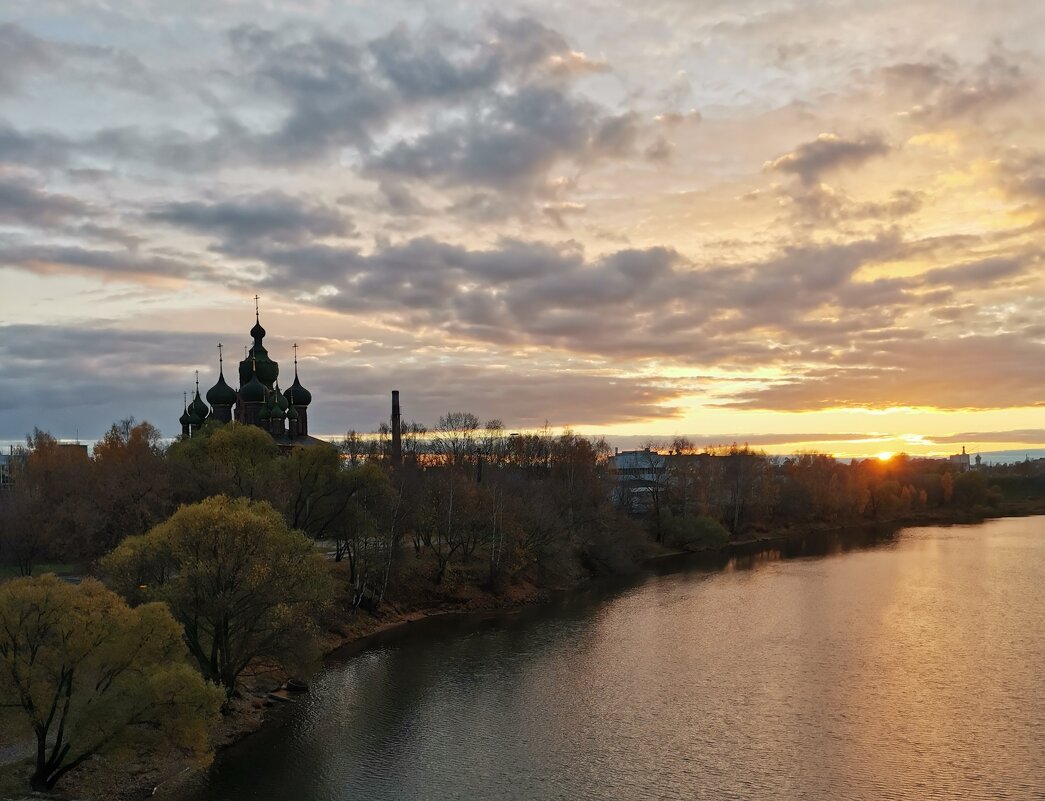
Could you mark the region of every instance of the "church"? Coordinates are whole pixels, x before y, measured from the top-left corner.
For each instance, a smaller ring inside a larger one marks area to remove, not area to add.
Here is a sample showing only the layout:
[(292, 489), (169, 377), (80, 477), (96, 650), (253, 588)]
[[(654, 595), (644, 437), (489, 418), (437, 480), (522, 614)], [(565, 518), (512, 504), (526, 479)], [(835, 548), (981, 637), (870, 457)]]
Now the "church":
[(216, 384), (206, 392), (206, 402), (201, 398), (197, 371), (195, 396), (190, 402), (186, 399), (180, 421), (183, 437), (190, 437), (209, 421), (224, 424), (232, 421), (261, 428), (269, 433), (282, 449), (330, 444), (308, 434), (308, 412), (313, 396), (301, 383), (298, 376), (297, 345), (294, 345), (294, 381), (284, 392), (278, 387), (279, 364), (271, 359), (263, 343), (267, 331), (261, 326), (256, 303), (256, 323), (249, 333), (254, 342), (239, 365), (239, 390), (233, 389), (223, 375), (222, 345), (218, 344), (219, 360), (219, 374)]

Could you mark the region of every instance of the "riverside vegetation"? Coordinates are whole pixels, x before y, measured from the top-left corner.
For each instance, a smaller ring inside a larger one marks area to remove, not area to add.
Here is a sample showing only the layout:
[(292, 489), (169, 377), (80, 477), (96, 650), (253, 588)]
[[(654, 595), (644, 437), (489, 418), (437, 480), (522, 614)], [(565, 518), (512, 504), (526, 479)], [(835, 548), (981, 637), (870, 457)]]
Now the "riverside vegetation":
[[(260, 429), (234, 424), (212, 427), (165, 447), (153, 426), (128, 420), (115, 424), (89, 455), (38, 431), (29, 437), (11, 486), (0, 493), (0, 563), (9, 578), (0, 585), (0, 749), (33, 755), (1, 766), (0, 790), (21, 786), (46, 791), (71, 786), (81, 795), (134, 797), (185, 764), (205, 764), (216, 743), (244, 730), (243, 719), (256, 720), (266, 692), (308, 672), (325, 650), (384, 625), (424, 612), (509, 606), (596, 576), (630, 572), (659, 552), (712, 549), (795, 530), (926, 520), (968, 519), (1041, 510), (1045, 479), (1038, 462), (960, 473), (946, 462), (899, 457), (843, 464), (821, 453), (776, 459), (738, 445), (699, 453), (683, 438), (648, 452), (640, 498), (622, 490), (607, 443), (563, 431), (507, 436), (497, 420), (482, 425), (474, 415), (452, 411), (432, 429), (407, 425), (401, 464), (391, 463), (387, 429), (365, 437), (351, 433), (334, 448), (298, 449), (285, 456)], [(90, 576), (77, 585), (40, 573), (64, 567), (66, 573)]]

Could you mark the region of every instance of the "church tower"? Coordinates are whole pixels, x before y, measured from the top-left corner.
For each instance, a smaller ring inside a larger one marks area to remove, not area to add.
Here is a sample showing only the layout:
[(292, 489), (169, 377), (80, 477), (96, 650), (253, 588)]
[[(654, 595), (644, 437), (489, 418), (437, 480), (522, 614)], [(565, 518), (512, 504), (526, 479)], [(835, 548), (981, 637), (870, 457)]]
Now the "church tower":
[(193, 436), (208, 419), (223, 425), (232, 421), (261, 428), (271, 435), (282, 449), (287, 450), (293, 447), (326, 444), (308, 435), (308, 409), (313, 396), (301, 383), (298, 375), (297, 344), (294, 344), (294, 382), (284, 393), (278, 385), (279, 365), (269, 355), (264, 343), (266, 332), (260, 321), (259, 298), (255, 296), (255, 323), (249, 332), (254, 344), (244, 349), (244, 359), (239, 364), (239, 386), (236, 390), (226, 382), (223, 370), (223, 345), (218, 344), (219, 375), (216, 383), (206, 393), (209, 408), (200, 396), (198, 370), (196, 376), (196, 392), (191, 401), (186, 396), (180, 423), (183, 437)]

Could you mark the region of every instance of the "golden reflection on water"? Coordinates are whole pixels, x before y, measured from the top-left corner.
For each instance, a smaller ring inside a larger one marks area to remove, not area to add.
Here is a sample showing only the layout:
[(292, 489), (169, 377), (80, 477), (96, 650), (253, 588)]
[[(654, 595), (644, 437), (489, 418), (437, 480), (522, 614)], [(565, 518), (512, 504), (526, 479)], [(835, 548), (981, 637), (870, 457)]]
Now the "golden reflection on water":
[(271, 727), (219, 757), (209, 783), (196, 797), (218, 801), (449, 799), (849, 799), (1025, 799), (1045, 797), (1042, 588), (1045, 584), (1045, 518), (1024, 518), (971, 527), (912, 529), (878, 547), (844, 552), (846, 543), (819, 549), (835, 555), (795, 559), (794, 548), (733, 558), (714, 572), (695, 570), (655, 576), (616, 593), (578, 595), (560, 606), (483, 625), (451, 623), (401, 638), (331, 669), (317, 683), (306, 704), (290, 712), (284, 726)]

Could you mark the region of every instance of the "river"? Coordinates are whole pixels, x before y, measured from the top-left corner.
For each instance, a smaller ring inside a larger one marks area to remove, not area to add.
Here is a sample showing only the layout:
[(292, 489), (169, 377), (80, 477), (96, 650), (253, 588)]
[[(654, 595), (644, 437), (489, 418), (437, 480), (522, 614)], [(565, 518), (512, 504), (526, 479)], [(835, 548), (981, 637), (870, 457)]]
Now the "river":
[(1045, 517), (995, 520), (975, 526), (913, 528), (857, 548), (818, 543), (731, 561), (715, 569), (694, 566), (651, 574), (631, 584), (584, 593), (524, 614), (439, 622), (385, 637), (369, 649), (328, 667), (294, 708), (280, 708), (262, 731), (220, 754), (197, 797), (211, 801), (379, 801), (395, 799), (623, 799), (867, 799), (1043, 799), (1045, 787)]

